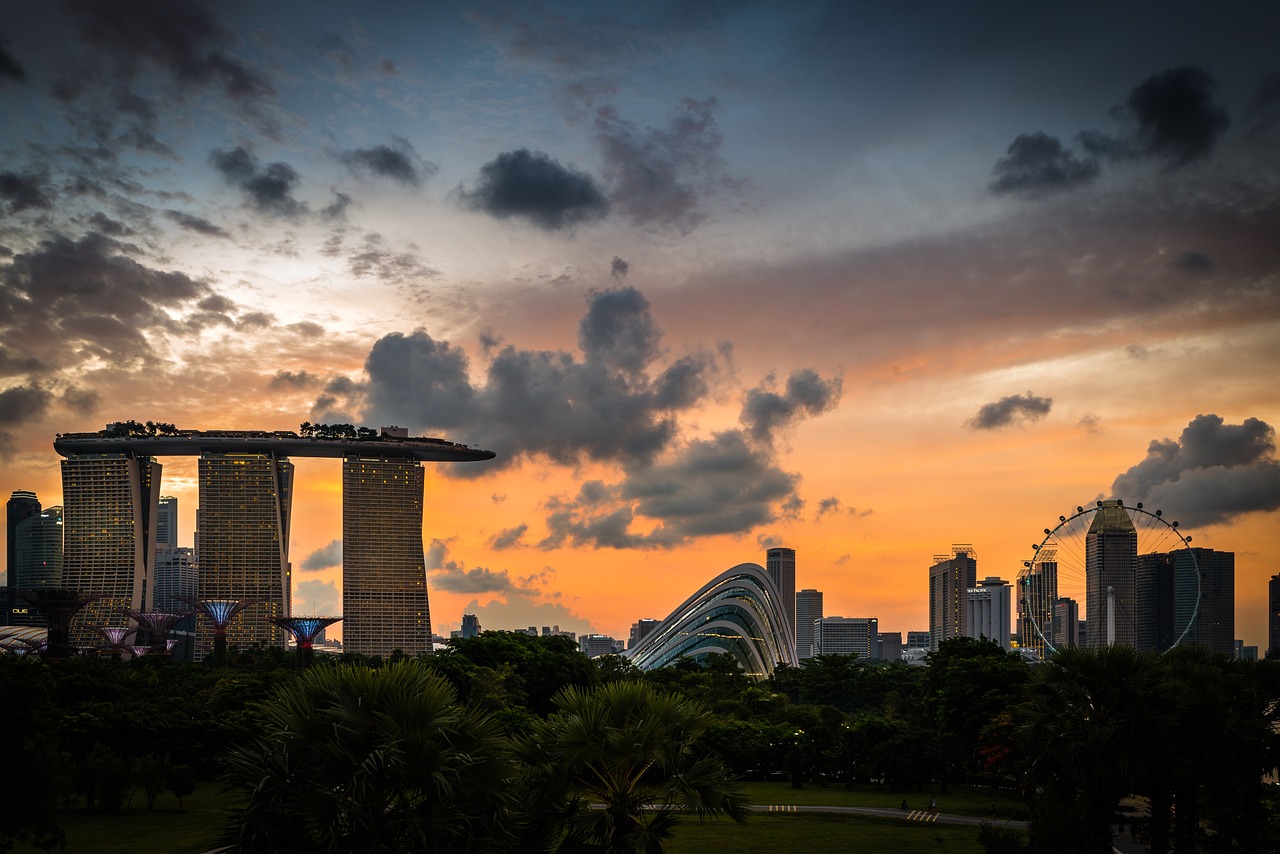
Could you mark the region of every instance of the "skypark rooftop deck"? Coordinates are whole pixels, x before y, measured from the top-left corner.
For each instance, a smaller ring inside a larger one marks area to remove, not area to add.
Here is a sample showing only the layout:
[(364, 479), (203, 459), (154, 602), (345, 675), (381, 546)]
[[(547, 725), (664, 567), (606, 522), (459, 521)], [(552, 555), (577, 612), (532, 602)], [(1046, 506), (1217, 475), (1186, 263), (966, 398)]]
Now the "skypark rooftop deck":
[(367, 454), (371, 456), (409, 458), (431, 462), (452, 462), (481, 461), (494, 458), (496, 453), (436, 438), (379, 436), (375, 438), (338, 439), (301, 436), (291, 431), (220, 431), (180, 430), (173, 434), (110, 436), (105, 432), (56, 434), (54, 450), (62, 456), (81, 454), (124, 453), (140, 456), (197, 456), (206, 452), (223, 453), (267, 453), (287, 457), (341, 458), (351, 454)]

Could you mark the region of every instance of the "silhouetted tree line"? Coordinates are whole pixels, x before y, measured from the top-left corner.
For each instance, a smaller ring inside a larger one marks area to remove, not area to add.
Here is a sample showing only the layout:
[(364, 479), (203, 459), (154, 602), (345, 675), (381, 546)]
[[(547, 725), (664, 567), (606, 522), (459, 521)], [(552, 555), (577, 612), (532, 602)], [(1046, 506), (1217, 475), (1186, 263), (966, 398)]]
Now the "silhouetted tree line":
[[(907, 792), (952, 783), (984, 784), (1019, 791), (1029, 807), (1030, 840), (987, 832), (987, 851), (1082, 852), (1107, 850), (1122, 796), (1145, 798), (1152, 816), (1140, 825), (1151, 852), (1277, 851), (1277, 804), (1262, 776), (1277, 765), (1280, 683), (1276, 662), (1236, 662), (1191, 649), (1150, 656), (1127, 648), (1063, 653), (1035, 667), (985, 641), (946, 641), (925, 668), (827, 655), (781, 669), (765, 682), (748, 679), (730, 656), (711, 656), (643, 674), (620, 655), (587, 660), (567, 638), (488, 632), (414, 659), (397, 652), (388, 662), (354, 655), (321, 656), (305, 677), (291, 654), (278, 649), (239, 653), (225, 669), (144, 659), (130, 663), (77, 659), (52, 664), (0, 655), (0, 718), (5, 768), (22, 768), (23, 785), (0, 802), (0, 843), (25, 837), (55, 848), (60, 809), (115, 810), (134, 791), (150, 802), (222, 774), (248, 798), (227, 839), (240, 850), (524, 850), (659, 850), (681, 809), (701, 806), (741, 817), (732, 778), (789, 780), (792, 785), (870, 786)], [(421, 828), (472, 828), (467, 839), (436, 835), (430, 847), (415, 835)], [(625, 744), (651, 747), (640, 774)], [(455, 747), (475, 760), (470, 772), (446, 758)], [(666, 803), (662, 818), (639, 811), (641, 803)], [(661, 717), (671, 728), (661, 737), (643, 729)], [(656, 750), (658, 743), (684, 745), (671, 756)], [(587, 802), (614, 804), (607, 810), (585, 810)], [(327, 780), (318, 790), (296, 781)]]
[(375, 429), (361, 426), (357, 427), (348, 423), (328, 424), (303, 421), (299, 428), (299, 434), (304, 437), (312, 438), (354, 440), (365, 440), (378, 438), (378, 433)]

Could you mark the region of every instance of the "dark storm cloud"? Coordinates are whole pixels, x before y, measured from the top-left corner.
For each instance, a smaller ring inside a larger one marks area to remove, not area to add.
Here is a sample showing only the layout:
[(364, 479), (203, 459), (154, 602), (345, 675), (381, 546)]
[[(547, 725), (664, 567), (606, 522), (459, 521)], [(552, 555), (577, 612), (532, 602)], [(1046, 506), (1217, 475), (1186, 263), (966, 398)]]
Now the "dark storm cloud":
[(62, 394), (60, 398), (61, 404), (75, 414), (81, 416), (87, 416), (93, 414), (97, 409), (100, 403), (100, 396), (97, 391), (90, 389), (85, 389), (70, 385)]
[(613, 107), (599, 108), (595, 118), (595, 125), (605, 164), (604, 174), (610, 190), (610, 200), (632, 222), (641, 226), (670, 227), (687, 234), (707, 218), (698, 209), (703, 197), (725, 183), (719, 151), (722, 141), (714, 115), (716, 98), (703, 101), (685, 99), (664, 128), (641, 129), (622, 118)]
[(224, 238), (231, 238), (231, 233), (199, 216), (176, 210), (170, 209), (163, 212), (166, 217), (184, 229), (208, 236)]
[(1201, 414), (1191, 421), (1178, 439), (1153, 440), (1149, 445), (1146, 458), (1115, 479), (1111, 493), (1127, 501), (1142, 501), (1187, 525), (1207, 525), (1227, 522), (1244, 513), (1280, 509), (1280, 462), (1275, 459), (1275, 429), (1258, 418), (1249, 418), (1239, 425), (1226, 424), (1217, 414)]
[(519, 546), (524, 535), (528, 530), (528, 525), (523, 523), (512, 528), (504, 529), (490, 539), (488, 545), (495, 550), (501, 550), (513, 548)]
[(771, 442), (775, 431), (802, 416), (815, 416), (833, 407), (838, 403), (841, 393), (841, 379), (837, 377), (829, 381), (823, 379), (812, 369), (805, 369), (793, 373), (787, 380), (784, 393), (780, 394), (764, 386), (753, 389), (749, 392), (741, 415), (741, 421), (748, 429), (753, 438), (762, 442)]
[(1246, 124), (1246, 132), (1250, 137), (1266, 140), (1273, 134), (1280, 130), (1280, 72), (1273, 72), (1265, 77), (1259, 84), (1247, 103), (1244, 112), (1243, 118)]
[(107, 54), (111, 70), (118, 79), (132, 81), (146, 67), (155, 68), (183, 87), (219, 89), (230, 99), (252, 101), (274, 94), (271, 84), (256, 71), (230, 53), (236, 42), (234, 34), (216, 21), (210, 4), (198, 2), (173, 3), (166, 0), (137, 0), (124, 4), (103, 0), (73, 3), (70, 7), (79, 20), (79, 30), (84, 39)]
[(1207, 254), (1196, 251), (1184, 251), (1172, 264), (1175, 268), (1188, 272), (1211, 272), (1214, 266), (1211, 258)]
[(459, 199), (467, 206), (500, 219), (515, 218), (524, 219), (546, 230), (564, 229), (602, 218), (608, 213), (609, 203), (591, 176), (564, 166), (543, 153), (520, 149), (500, 154), (492, 161), (482, 166), (474, 190), (459, 190)]
[(466, 569), (455, 561), (448, 561), (442, 569), (431, 571), (430, 584), (434, 589), (456, 593), (508, 592), (517, 587), (506, 570), (495, 571), (482, 567)]
[(395, 137), (390, 145), (379, 145), (343, 151), (339, 155), (340, 161), (357, 174), (384, 177), (407, 186), (418, 187), (425, 179), (439, 171), (437, 166), (420, 158), (407, 140)]
[(95, 211), (88, 219), (88, 223), (93, 230), (108, 237), (124, 237), (134, 235), (137, 231), (127, 225), (109, 217), (101, 211)]
[(47, 390), (35, 385), (22, 385), (8, 388), (0, 392), (0, 426), (13, 426), (40, 419), (46, 414), (53, 395)]
[(77, 240), (55, 235), (39, 243), (35, 250), (16, 255), (10, 264), (0, 269), (0, 345), (40, 361), (48, 370), (75, 365), (94, 357), (120, 366), (153, 353), (148, 334), (172, 330), (174, 324), (168, 312), (188, 307), (212, 293), (208, 286), (178, 272), (168, 272), (147, 267), (125, 254), (131, 247), (93, 232)]
[(1030, 198), (1079, 187), (1094, 180), (1099, 172), (1097, 162), (1091, 159), (1080, 159), (1063, 147), (1058, 139), (1040, 132), (1018, 135), (1008, 148), (1006, 156), (1000, 159), (993, 169), (994, 178), (988, 188), (994, 194), (1012, 194)]
[(581, 362), (568, 352), (519, 350), (509, 344), (494, 352), (482, 384), (472, 384), (469, 360), (461, 350), (422, 332), (388, 335), (375, 344), (367, 360), (364, 420), (405, 424), (497, 451), (497, 459), (482, 466), (453, 468), (451, 475), (476, 476), (535, 457), (570, 466), (589, 460), (620, 465), (626, 476), (619, 484), (587, 483), (576, 496), (556, 498), (547, 505), (548, 536), (539, 544), (548, 549), (567, 541), (611, 548), (663, 547), (708, 534), (744, 530), (777, 517), (788, 502), (795, 503), (796, 476), (779, 469), (772, 442), (778, 430), (832, 408), (840, 394), (840, 378), (825, 380), (809, 369), (793, 372), (782, 394), (759, 387), (745, 397), (741, 429), (689, 441), (679, 439), (679, 415), (708, 399), (719, 364), (709, 353), (690, 354), (662, 366), (661, 337), (642, 295), (630, 287), (593, 294), (579, 331)]
[(210, 162), (222, 175), (225, 181), (243, 192), (248, 203), (261, 213), (292, 218), (307, 213), (307, 206), (293, 198), (292, 193), (301, 180), (298, 174), (288, 163), (275, 162), (262, 166), (255, 156), (242, 147), (227, 150), (216, 150), (210, 153)]
[(6, 201), (8, 213), (13, 214), (30, 209), (49, 209), (53, 207), (53, 201), (45, 178), (32, 173), (21, 174), (5, 171), (0, 173), (0, 197)]
[(969, 426), (975, 429), (994, 429), (1017, 423), (1033, 422), (1041, 419), (1051, 411), (1053, 402), (1051, 398), (1037, 396), (1029, 391), (1024, 395), (1011, 395), (994, 402), (983, 405), (973, 419), (968, 422)]
[(272, 377), (268, 387), (272, 389), (301, 390), (313, 388), (321, 383), (320, 378), (304, 370), (296, 372), (281, 370)]
[(343, 552), (342, 540), (334, 539), (324, 546), (314, 551), (303, 560), (300, 566), (303, 571), (317, 571), (341, 565)]
[(620, 257), (615, 256), (611, 263), (611, 276), (616, 279), (620, 280), (625, 279), (629, 272), (629, 263)]
[(0, 31), (0, 78), (6, 78), (20, 83), (26, 81), (27, 75), (25, 68), (8, 50), (8, 40), (4, 33)]

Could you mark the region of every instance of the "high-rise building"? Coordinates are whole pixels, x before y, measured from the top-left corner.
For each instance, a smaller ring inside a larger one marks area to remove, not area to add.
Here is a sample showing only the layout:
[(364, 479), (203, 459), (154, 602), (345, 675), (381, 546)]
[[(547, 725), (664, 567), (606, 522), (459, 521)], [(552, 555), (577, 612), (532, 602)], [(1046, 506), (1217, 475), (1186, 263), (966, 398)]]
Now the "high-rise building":
[[(194, 558), (194, 549), (185, 547), (172, 548), (162, 545), (156, 553), (153, 610), (162, 613), (180, 613), (190, 611), (189, 600), (199, 597), (198, 570)], [(171, 656), (176, 660), (194, 661), (197, 619), (194, 613), (177, 622), (170, 631), (171, 637), (182, 642), (172, 650)]]
[(1086, 536), (1086, 619), (1089, 625), (1087, 643), (1089, 648), (1096, 649), (1107, 646), (1114, 634), (1114, 644), (1135, 646), (1137, 551), (1137, 534), (1129, 514), (1120, 500), (1101, 501)]
[(1055, 604), (1058, 600), (1058, 566), (1055, 547), (1040, 549), (1035, 562), (1028, 571), (1020, 577), (1017, 607), (1020, 648), (1033, 650), (1040, 658), (1045, 658), (1052, 641), (1052, 622)]
[(627, 647), (629, 649), (635, 647), (642, 639), (658, 626), (661, 621), (656, 619), (648, 618), (642, 618), (631, 625)]
[(988, 576), (967, 590), (968, 606), (966, 636), (973, 638), (988, 638), (1007, 650), (1011, 649), (1010, 634), (1010, 623), (1012, 614), (1011, 588), (1008, 582), (998, 577)]
[(878, 619), (874, 617), (868, 618), (852, 618), (833, 616), (815, 620), (815, 648), (819, 655), (837, 654), (854, 655), (868, 659), (876, 657), (878, 633)]
[(158, 503), (158, 511), (156, 523), (156, 538), (158, 548), (178, 549), (178, 498), (171, 496), (160, 496)]
[(928, 631), (907, 631), (906, 647), (909, 649), (928, 649), (930, 645), (930, 639), (931, 633)]
[[(288, 459), (268, 452), (204, 452), (198, 460), (199, 500), (196, 516), (195, 543), (200, 600), (263, 600), (244, 609), (226, 629), (227, 647), (285, 647), (286, 632), (269, 620), (291, 615), (289, 544), (294, 467)], [(208, 621), (198, 623), (199, 645), (212, 647), (214, 629)]]
[[(62, 506), (53, 506), (23, 520), (17, 525), (14, 535), (16, 549), (15, 564), (11, 570), (15, 580), (15, 589), (20, 592), (37, 590), (42, 587), (60, 587), (62, 579), (63, 559), (63, 533)], [(18, 602), (12, 610), (11, 625), (32, 626), (46, 626), (44, 617), (23, 602)]]
[(16, 624), (11, 620), (12, 609), (19, 604), (17, 596), (20, 589), (16, 583), (16, 528), (23, 521), (41, 512), (41, 504), (34, 492), (27, 490), (14, 490), (6, 506), (6, 561), (7, 583), (4, 592), (4, 601), (0, 603), (4, 611), (0, 615), (0, 625)]
[(901, 632), (878, 632), (876, 644), (877, 649), (876, 656), (879, 659), (892, 662), (901, 660), (904, 649), (903, 637)]
[(1268, 619), (1268, 645), (1266, 653), (1267, 658), (1280, 657), (1280, 574), (1272, 576), (1268, 584), (1268, 602), (1269, 606)]
[(463, 614), (459, 636), (463, 638), (473, 638), (478, 636), (481, 631), (481, 625), (476, 614)]
[(1162, 652), (1170, 648), (1178, 639), (1186, 627), (1186, 617), (1179, 623), (1177, 611), (1175, 558), (1172, 553), (1149, 553), (1138, 556), (1135, 586), (1136, 608), (1135, 637), (1135, 648), (1141, 651), (1153, 651)]
[(579, 638), (579, 648), (581, 652), (591, 658), (603, 655), (617, 654), (623, 652), (622, 643), (609, 636), (597, 634), (587, 634)]
[(795, 549), (778, 547), (768, 549), (766, 555), (766, 571), (781, 595), (781, 600), (788, 617), (788, 628), (790, 632), (790, 642), (794, 644), (797, 635), (796, 624), (796, 590), (795, 586), (796, 570)]
[(411, 656), (431, 651), (431, 625), (422, 532), (424, 473), (421, 463), (413, 458), (352, 454), (343, 457), (343, 650), (368, 655), (388, 656), (397, 649)]
[(1054, 603), (1051, 638), (1052, 645), (1056, 649), (1075, 648), (1081, 645), (1079, 634), (1080, 621), (1078, 615), (1078, 602), (1068, 597), (1061, 597)]
[(930, 651), (936, 651), (943, 640), (965, 636), (968, 626), (968, 590), (976, 586), (976, 555), (970, 545), (953, 545), (951, 555), (936, 555), (929, 571), (930, 611)]
[(81, 610), (71, 625), (70, 644), (81, 647), (96, 646), (100, 639), (97, 627), (130, 626), (125, 609), (151, 610), (155, 549), (154, 531), (162, 466), (152, 458), (125, 453), (71, 454), (62, 461), (64, 541), (63, 586), (80, 594), (101, 596)]
[(802, 660), (814, 656), (815, 632), (815, 621), (823, 619), (823, 592), (815, 589), (804, 589), (795, 594), (795, 623), (797, 659)]
[(1175, 564), (1177, 610), (1180, 625), (1186, 625), (1194, 606), (1195, 596), (1195, 574), (1198, 570), (1200, 577), (1200, 593), (1197, 615), (1183, 643), (1199, 645), (1225, 656), (1233, 656), (1235, 635), (1234, 552), (1196, 547), (1173, 552)]

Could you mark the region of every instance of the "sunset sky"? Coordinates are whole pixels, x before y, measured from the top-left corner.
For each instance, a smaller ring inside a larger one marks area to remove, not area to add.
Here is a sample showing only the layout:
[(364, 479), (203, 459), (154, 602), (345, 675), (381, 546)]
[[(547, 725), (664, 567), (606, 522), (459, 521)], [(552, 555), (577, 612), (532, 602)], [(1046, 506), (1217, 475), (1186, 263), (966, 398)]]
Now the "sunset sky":
[[(0, 22), (0, 495), (31, 488), (46, 506), (61, 502), (54, 435), (130, 418), (204, 429), (295, 429), (302, 420), (396, 426), (497, 451), (494, 462), (429, 467), (424, 526), (434, 629), (445, 636), (471, 611), (486, 629), (550, 625), (622, 636), (638, 617), (662, 617), (709, 578), (778, 544), (797, 549), (797, 586), (824, 590), (827, 615), (879, 616), (881, 631), (928, 629), (927, 567), (956, 542), (974, 545), (980, 575), (1013, 577), (1060, 513), (1108, 496), (1161, 508), (1202, 546), (1236, 551), (1237, 637), (1266, 649), (1266, 582), (1280, 564), (1280, 96), (1280, 6), (1273, 3), (663, 3), (14, 2)], [(292, 544), (295, 613), (337, 614), (341, 608), (341, 464), (299, 459)], [(195, 460), (165, 457), (163, 492), (181, 500), (180, 545), (193, 544)]]

